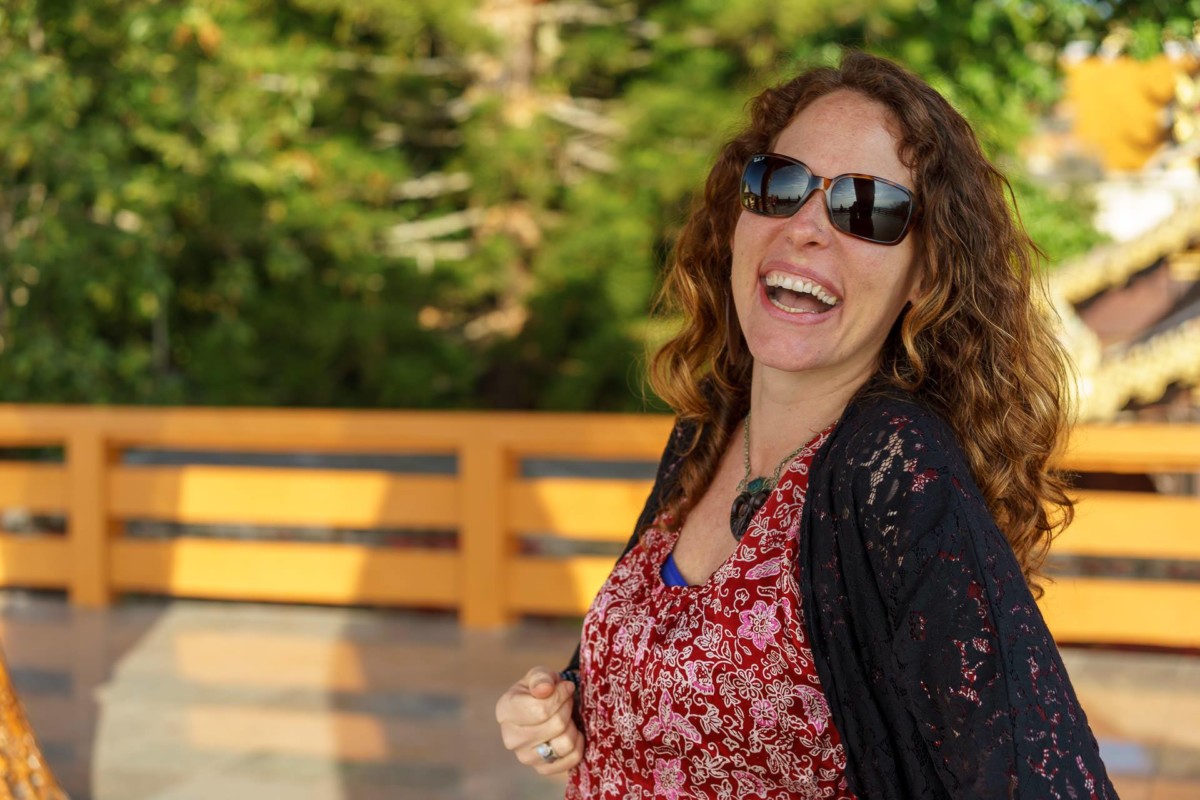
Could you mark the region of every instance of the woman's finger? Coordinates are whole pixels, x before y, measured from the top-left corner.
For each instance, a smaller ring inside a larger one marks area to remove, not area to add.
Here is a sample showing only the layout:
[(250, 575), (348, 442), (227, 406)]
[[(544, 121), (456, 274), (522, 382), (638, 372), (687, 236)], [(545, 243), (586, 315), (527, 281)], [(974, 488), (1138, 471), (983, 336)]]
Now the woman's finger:
[(582, 737), (573, 725), (561, 734), (533, 744), (517, 752), (518, 761), (532, 767), (541, 775), (551, 775), (571, 769), (580, 760)]
[(533, 747), (537, 744), (554, 738), (575, 727), (573, 716), (573, 698), (566, 695), (558, 707), (552, 710), (544, 720), (536, 724), (524, 725), (510, 723), (501, 725), (501, 732), (506, 748), (515, 752)]

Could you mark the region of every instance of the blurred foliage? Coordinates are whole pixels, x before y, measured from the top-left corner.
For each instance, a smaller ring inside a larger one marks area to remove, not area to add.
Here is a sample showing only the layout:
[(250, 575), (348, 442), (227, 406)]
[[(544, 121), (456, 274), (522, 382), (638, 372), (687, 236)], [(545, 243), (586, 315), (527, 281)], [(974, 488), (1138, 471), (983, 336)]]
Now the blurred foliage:
[[(1090, 3), (945, 0), (671, 0), (667, 2), (549, 2), (506, 16), (504, 3), (446, 0), (7, 0), (0, 11), (0, 238), (0, 400), (22, 401), (417, 407), (634, 408), (641, 406), (641, 359), (662, 332), (645, 319), (659, 269), (712, 155), (735, 125), (749, 93), (802, 64), (834, 61), (842, 44), (895, 56), (926, 77), (972, 120), (992, 155), (1009, 156), (1057, 91), (1056, 53), (1070, 39), (1119, 40), (1135, 55), (1156, 52), (1165, 37), (1188, 38), (1200, 0)], [(1013, 175), (1030, 228), (1054, 258), (1077, 252), (1096, 241), (1079, 198)]]
[(364, 2), (229, 0), (188, 3), (124, 0), (38, 2), (14, 0), (0, 16), (0, 137), (0, 234), (3, 246), (0, 394), (6, 400), (113, 402), (434, 406), (455, 397), (462, 404), (478, 370), (475, 359), (452, 339), (420, 327), (412, 310), (459, 289), (454, 276), (427, 273), (389, 255), (380, 243), (387, 228), (426, 210), (393, 203), (390, 189), (447, 159), (436, 137), (459, 136), (445, 106), (471, 83), (465, 71), (419, 76), (405, 67), (435, 52), (469, 52), (486, 44), (466, 2)]

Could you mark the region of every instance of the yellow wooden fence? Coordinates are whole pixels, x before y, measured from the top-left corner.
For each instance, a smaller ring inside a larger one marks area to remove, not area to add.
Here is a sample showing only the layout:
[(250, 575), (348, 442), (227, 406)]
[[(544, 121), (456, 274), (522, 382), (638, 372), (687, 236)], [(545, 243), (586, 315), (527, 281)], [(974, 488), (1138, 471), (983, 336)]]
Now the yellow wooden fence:
[[(612, 566), (613, 556), (522, 555), (517, 545), (524, 534), (547, 534), (570, 540), (624, 542), (650, 488), (650, 481), (524, 477), (519, 465), (527, 458), (656, 460), (671, 426), (667, 418), (624, 415), (0, 406), (0, 448), (62, 447), (64, 463), (0, 461), (0, 507), (66, 515), (66, 536), (0, 532), (0, 585), (63, 589), (80, 605), (101, 606), (123, 591), (177, 596), (307, 603), (362, 604), (457, 609), (464, 625), (496, 628), (521, 614), (580, 615)], [(1042, 606), (1059, 640), (1200, 647), (1200, 582), (1064, 577), (1049, 587)], [(1200, 498), (1092, 492), (1082, 498), (1076, 524), (1059, 538), (1055, 553), (1200, 561)], [(1064, 466), (1077, 471), (1138, 472), (1200, 472), (1200, 426), (1081, 427)], [(368, 529), (427, 528), (457, 530), (457, 548), (388, 547), (357, 543), (245, 540), (193, 537), (151, 539), (123, 535), (129, 520)], [(454, 475), (411, 475), (384, 470), (192, 465), (170, 466), (129, 463), (120, 456), (128, 448), (283, 453), (453, 455), (458, 466)]]

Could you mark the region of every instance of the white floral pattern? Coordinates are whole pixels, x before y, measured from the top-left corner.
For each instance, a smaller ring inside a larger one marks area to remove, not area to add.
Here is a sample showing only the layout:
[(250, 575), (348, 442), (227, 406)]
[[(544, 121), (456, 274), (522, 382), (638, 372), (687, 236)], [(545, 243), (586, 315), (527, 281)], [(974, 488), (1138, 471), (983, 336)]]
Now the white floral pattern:
[(584, 624), (581, 658), (581, 712), (586, 738), (584, 759), (572, 772), (566, 795), (569, 800), (589, 798), (712, 798), (716, 800), (757, 797), (843, 800), (853, 797), (845, 780), (845, 755), (817, 677), (805, 629), (795, 571), (796, 539), (812, 457), (828, 437), (828, 430), (812, 440), (788, 468), (729, 559), (702, 586), (668, 587), (661, 581), (660, 567), (674, 546), (679, 531), (660, 516), (614, 570), (592, 604)]

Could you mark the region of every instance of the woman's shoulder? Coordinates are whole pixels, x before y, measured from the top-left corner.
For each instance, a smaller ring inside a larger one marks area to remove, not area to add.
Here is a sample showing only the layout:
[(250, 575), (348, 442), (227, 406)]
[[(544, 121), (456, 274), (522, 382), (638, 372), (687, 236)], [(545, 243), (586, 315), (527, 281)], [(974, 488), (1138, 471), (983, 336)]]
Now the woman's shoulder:
[(892, 390), (864, 395), (857, 398), (848, 406), (831, 439), (830, 451), (837, 453), (827, 460), (831, 467), (868, 467), (911, 470), (914, 464), (920, 464), (927, 468), (960, 471), (966, 468), (965, 458), (954, 430), (945, 418), (913, 395)]
[(990, 541), (999, 535), (951, 426), (942, 416), (911, 396), (888, 394), (857, 399), (844, 415), (836, 442), (825, 455), (823, 479), (815, 480), (817, 509), (843, 518), (839, 527), (851, 527), (867, 542), (868, 563), (894, 581), (906, 554), (919, 545), (936, 549), (951, 539), (982, 537)]

